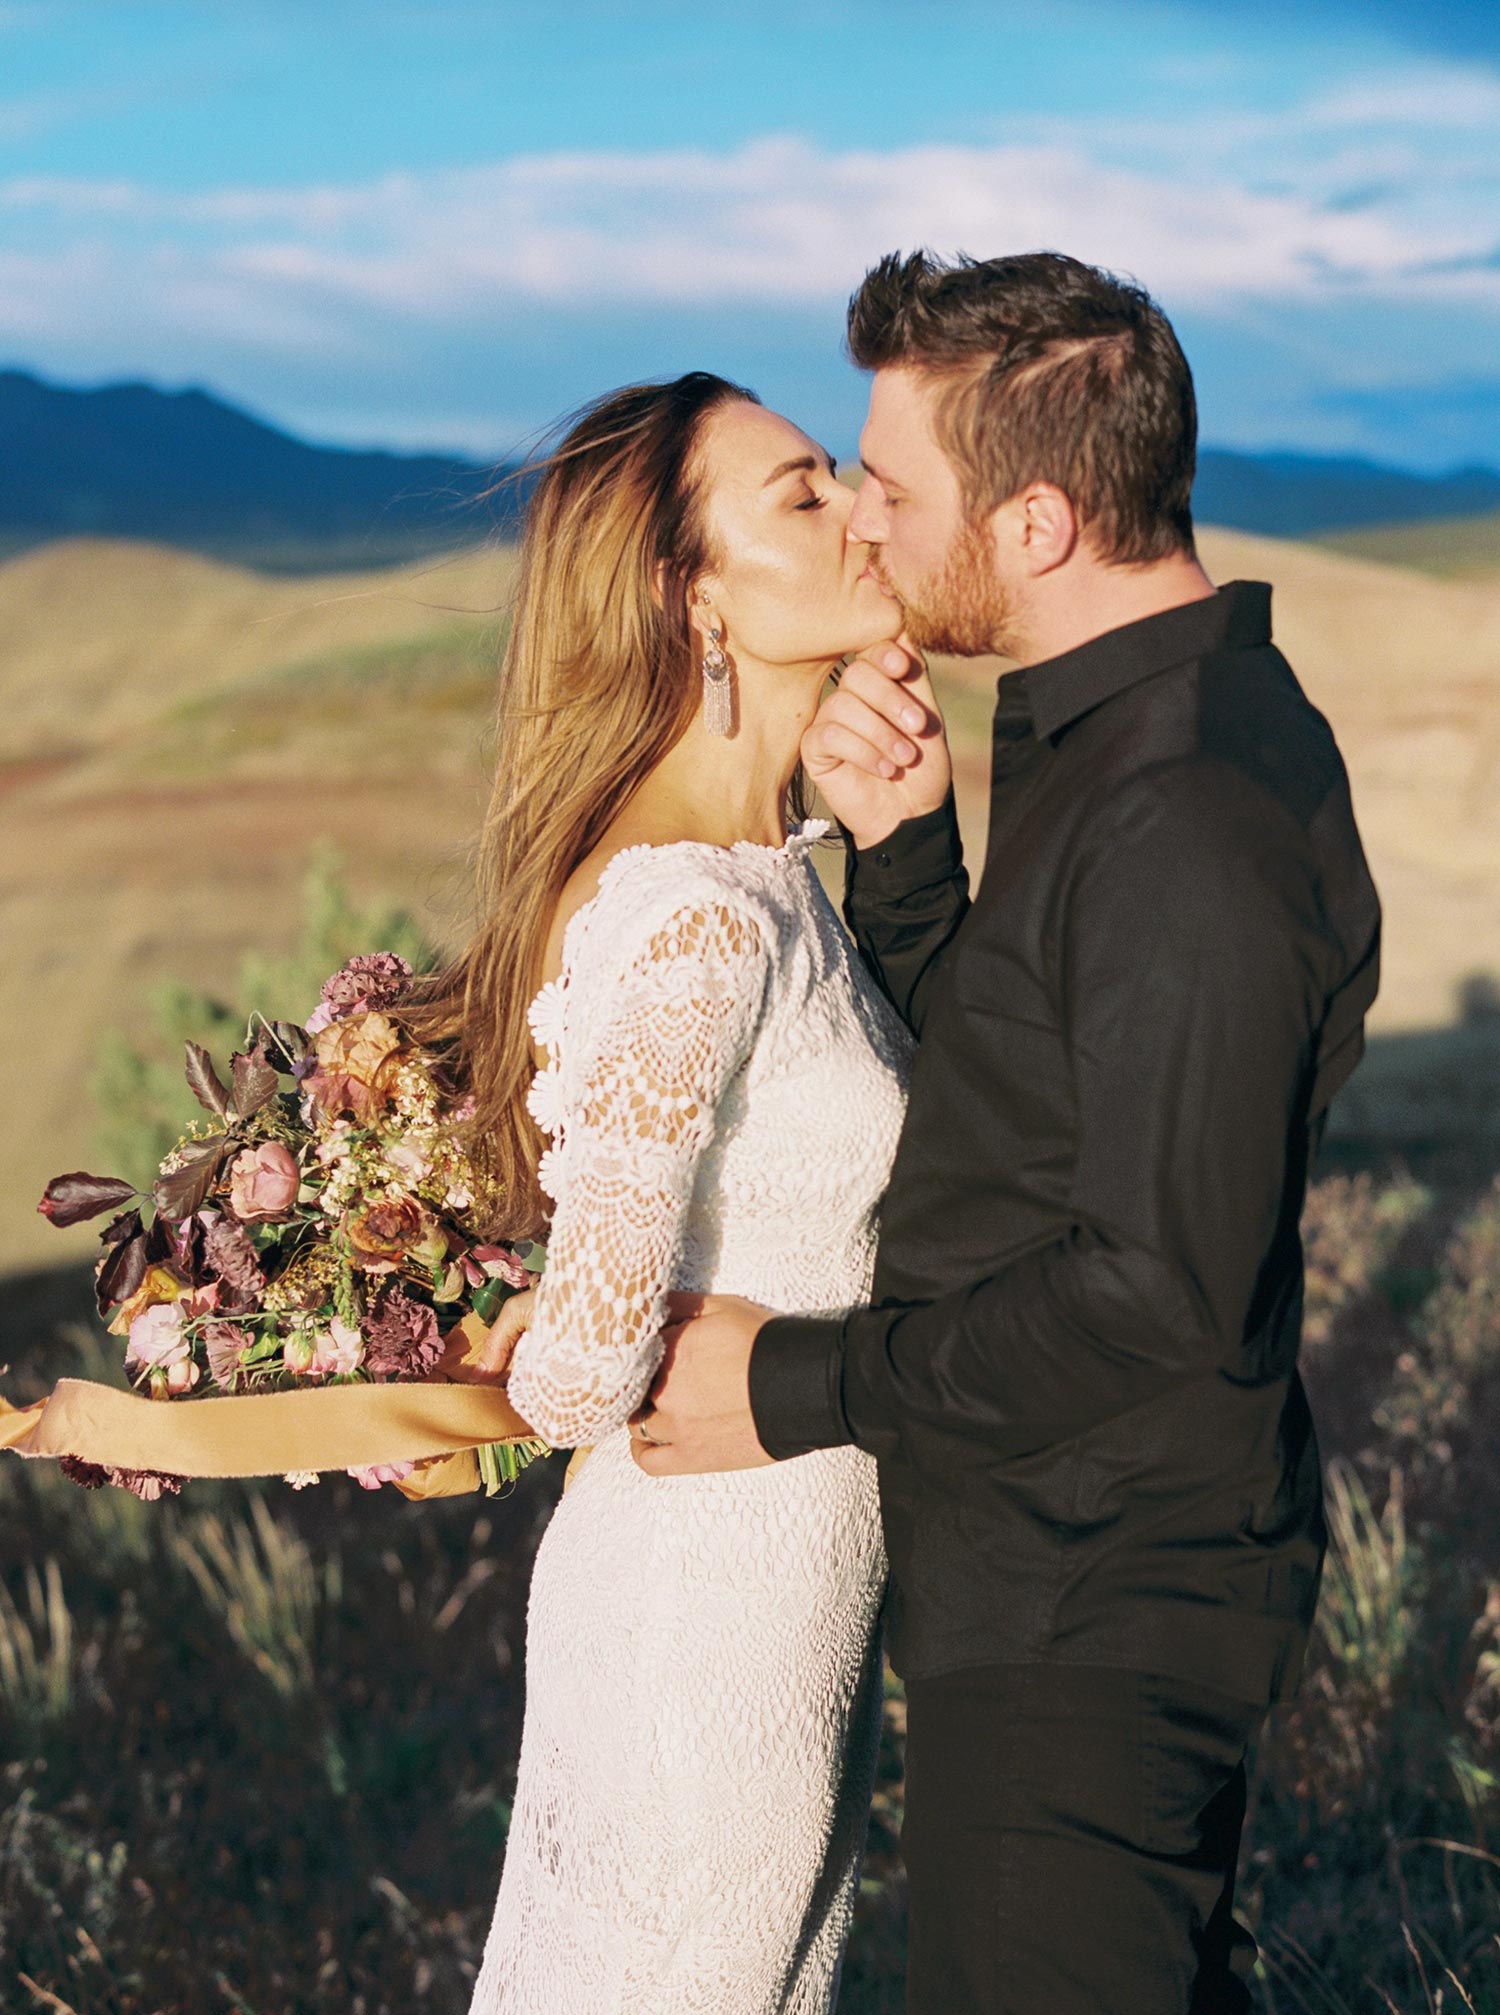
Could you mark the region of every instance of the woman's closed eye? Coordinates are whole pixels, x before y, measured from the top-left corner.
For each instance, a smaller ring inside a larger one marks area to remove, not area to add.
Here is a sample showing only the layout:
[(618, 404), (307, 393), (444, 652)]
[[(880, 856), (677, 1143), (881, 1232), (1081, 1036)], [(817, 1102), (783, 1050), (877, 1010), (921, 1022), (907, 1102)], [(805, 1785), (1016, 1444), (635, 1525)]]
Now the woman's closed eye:
[(807, 511), (820, 509), (826, 506), (828, 498), (812, 495), (797, 504), (793, 507), (800, 511)]

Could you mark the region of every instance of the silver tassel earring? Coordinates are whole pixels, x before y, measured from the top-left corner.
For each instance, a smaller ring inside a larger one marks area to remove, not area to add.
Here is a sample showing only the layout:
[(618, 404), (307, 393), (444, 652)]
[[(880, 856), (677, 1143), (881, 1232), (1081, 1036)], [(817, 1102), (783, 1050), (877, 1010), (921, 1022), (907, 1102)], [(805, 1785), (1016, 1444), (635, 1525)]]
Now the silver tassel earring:
[(732, 715), (729, 662), (721, 646), (722, 630), (714, 625), (703, 658), (703, 705), (705, 726), (709, 733), (726, 737), (732, 728)]

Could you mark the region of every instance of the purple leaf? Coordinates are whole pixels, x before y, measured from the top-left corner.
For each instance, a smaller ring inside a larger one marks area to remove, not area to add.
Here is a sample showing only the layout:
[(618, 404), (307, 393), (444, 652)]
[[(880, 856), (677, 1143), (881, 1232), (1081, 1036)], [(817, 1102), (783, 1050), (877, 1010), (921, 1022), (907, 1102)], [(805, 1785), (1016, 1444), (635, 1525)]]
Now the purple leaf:
[(221, 1119), (227, 1115), (229, 1104), (229, 1092), (218, 1075), (206, 1049), (191, 1041), (185, 1043), (186, 1060), (185, 1074), (188, 1085), (201, 1105)]
[(59, 1227), (68, 1227), (125, 1203), (138, 1193), (133, 1185), (120, 1179), (95, 1176), (79, 1171), (59, 1176), (49, 1182), (37, 1207), (38, 1211)]
[(118, 1244), (141, 1233), (143, 1229), (143, 1222), (138, 1208), (120, 1213), (108, 1223), (99, 1235), (102, 1243), (108, 1246)]
[(102, 1318), (111, 1307), (125, 1300), (139, 1288), (145, 1278), (148, 1265), (146, 1236), (138, 1233), (111, 1246), (101, 1260), (96, 1270), (95, 1283), (96, 1302)]
[(262, 1108), (278, 1090), (278, 1074), (268, 1061), (264, 1050), (258, 1040), (254, 1047), (247, 1051), (235, 1053), (231, 1060), (234, 1110), (240, 1120), (246, 1119)]
[(281, 1060), (276, 1067), (290, 1072), (307, 1055), (311, 1041), (299, 1024), (277, 1019), (270, 1024), (273, 1055)]
[(173, 1220), (185, 1219), (205, 1201), (231, 1143), (225, 1136), (190, 1142), (177, 1151), (181, 1157), (181, 1167), (157, 1177), (152, 1190), (153, 1201), (160, 1216)]

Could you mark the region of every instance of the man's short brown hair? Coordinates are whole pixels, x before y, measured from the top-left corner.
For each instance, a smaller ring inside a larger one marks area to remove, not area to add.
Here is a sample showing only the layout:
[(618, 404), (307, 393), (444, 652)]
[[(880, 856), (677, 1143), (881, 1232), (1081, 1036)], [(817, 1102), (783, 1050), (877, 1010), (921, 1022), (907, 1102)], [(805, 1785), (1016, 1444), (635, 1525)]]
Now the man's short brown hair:
[(847, 348), (860, 368), (909, 367), (951, 381), (939, 405), (938, 435), (957, 469), (970, 517), (981, 517), (1032, 481), (1048, 481), (1067, 493), (1096, 551), (1115, 564), (1143, 563), (1194, 550), (1190, 500), (1196, 452), (1196, 408), (1190, 368), (1165, 315), (1144, 289), (1066, 255), (1047, 251), (981, 261), (962, 255), (950, 266), (922, 253), (889, 255), (870, 271), (849, 303)]

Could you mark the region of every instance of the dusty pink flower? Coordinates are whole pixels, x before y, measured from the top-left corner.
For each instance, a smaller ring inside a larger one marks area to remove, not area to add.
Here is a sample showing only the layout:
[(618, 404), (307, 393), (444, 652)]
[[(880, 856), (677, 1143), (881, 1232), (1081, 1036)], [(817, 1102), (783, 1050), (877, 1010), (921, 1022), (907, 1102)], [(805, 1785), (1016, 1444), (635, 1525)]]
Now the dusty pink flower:
[(264, 1284), (264, 1277), (256, 1249), (242, 1224), (232, 1218), (220, 1215), (207, 1225), (204, 1235), (204, 1253), (208, 1264), (242, 1300), (254, 1299)]
[(146, 1470), (135, 1470), (111, 1467), (108, 1472), (109, 1482), (128, 1490), (145, 1501), (156, 1501), (166, 1494), (181, 1494), (182, 1478), (171, 1473)]
[(231, 1167), (230, 1199), (235, 1215), (244, 1222), (266, 1221), (286, 1215), (296, 1201), (300, 1178), (297, 1160), (281, 1142), (266, 1141), (238, 1155)]
[(442, 1355), (442, 1343), (434, 1310), (426, 1305), (415, 1301), (396, 1287), (384, 1294), (377, 1308), (365, 1319), (366, 1367), (372, 1374), (415, 1380), (425, 1375)]
[(181, 1302), (156, 1303), (136, 1315), (130, 1324), (125, 1360), (127, 1366), (154, 1369), (163, 1369), (190, 1356), (190, 1346), (182, 1331), (183, 1311)]
[(415, 1466), (414, 1461), (402, 1461), (396, 1463), (346, 1469), (345, 1473), (358, 1481), (361, 1487), (367, 1490), (378, 1489), (384, 1482), (395, 1482), (411, 1474)]
[(508, 1247), (497, 1245), (472, 1247), (466, 1258), (477, 1264), (483, 1277), (500, 1278), (517, 1289), (527, 1289), (533, 1285), (532, 1274)]
[(211, 1376), (221, 1387), (233, 1384), (252, 1339), (248, 1331), (233, 1322), (217, 1320), (204, 1325), (204, 1342)]
[(309, 1369), (313, 1376), (349, 1375), (358, 1368), (364, 1359), (364, 1344), (360, 1331), (335, 1316), (327, 1328), (315, 1334), (313, 1355)]
[(389, 1005), (402, 997), (413, 974), (412, 965), (398, 955), (385, 951), (352, 958), (322, 984), (319, 1014), (326, 1006), (331, 1020), (369, 1008)]

